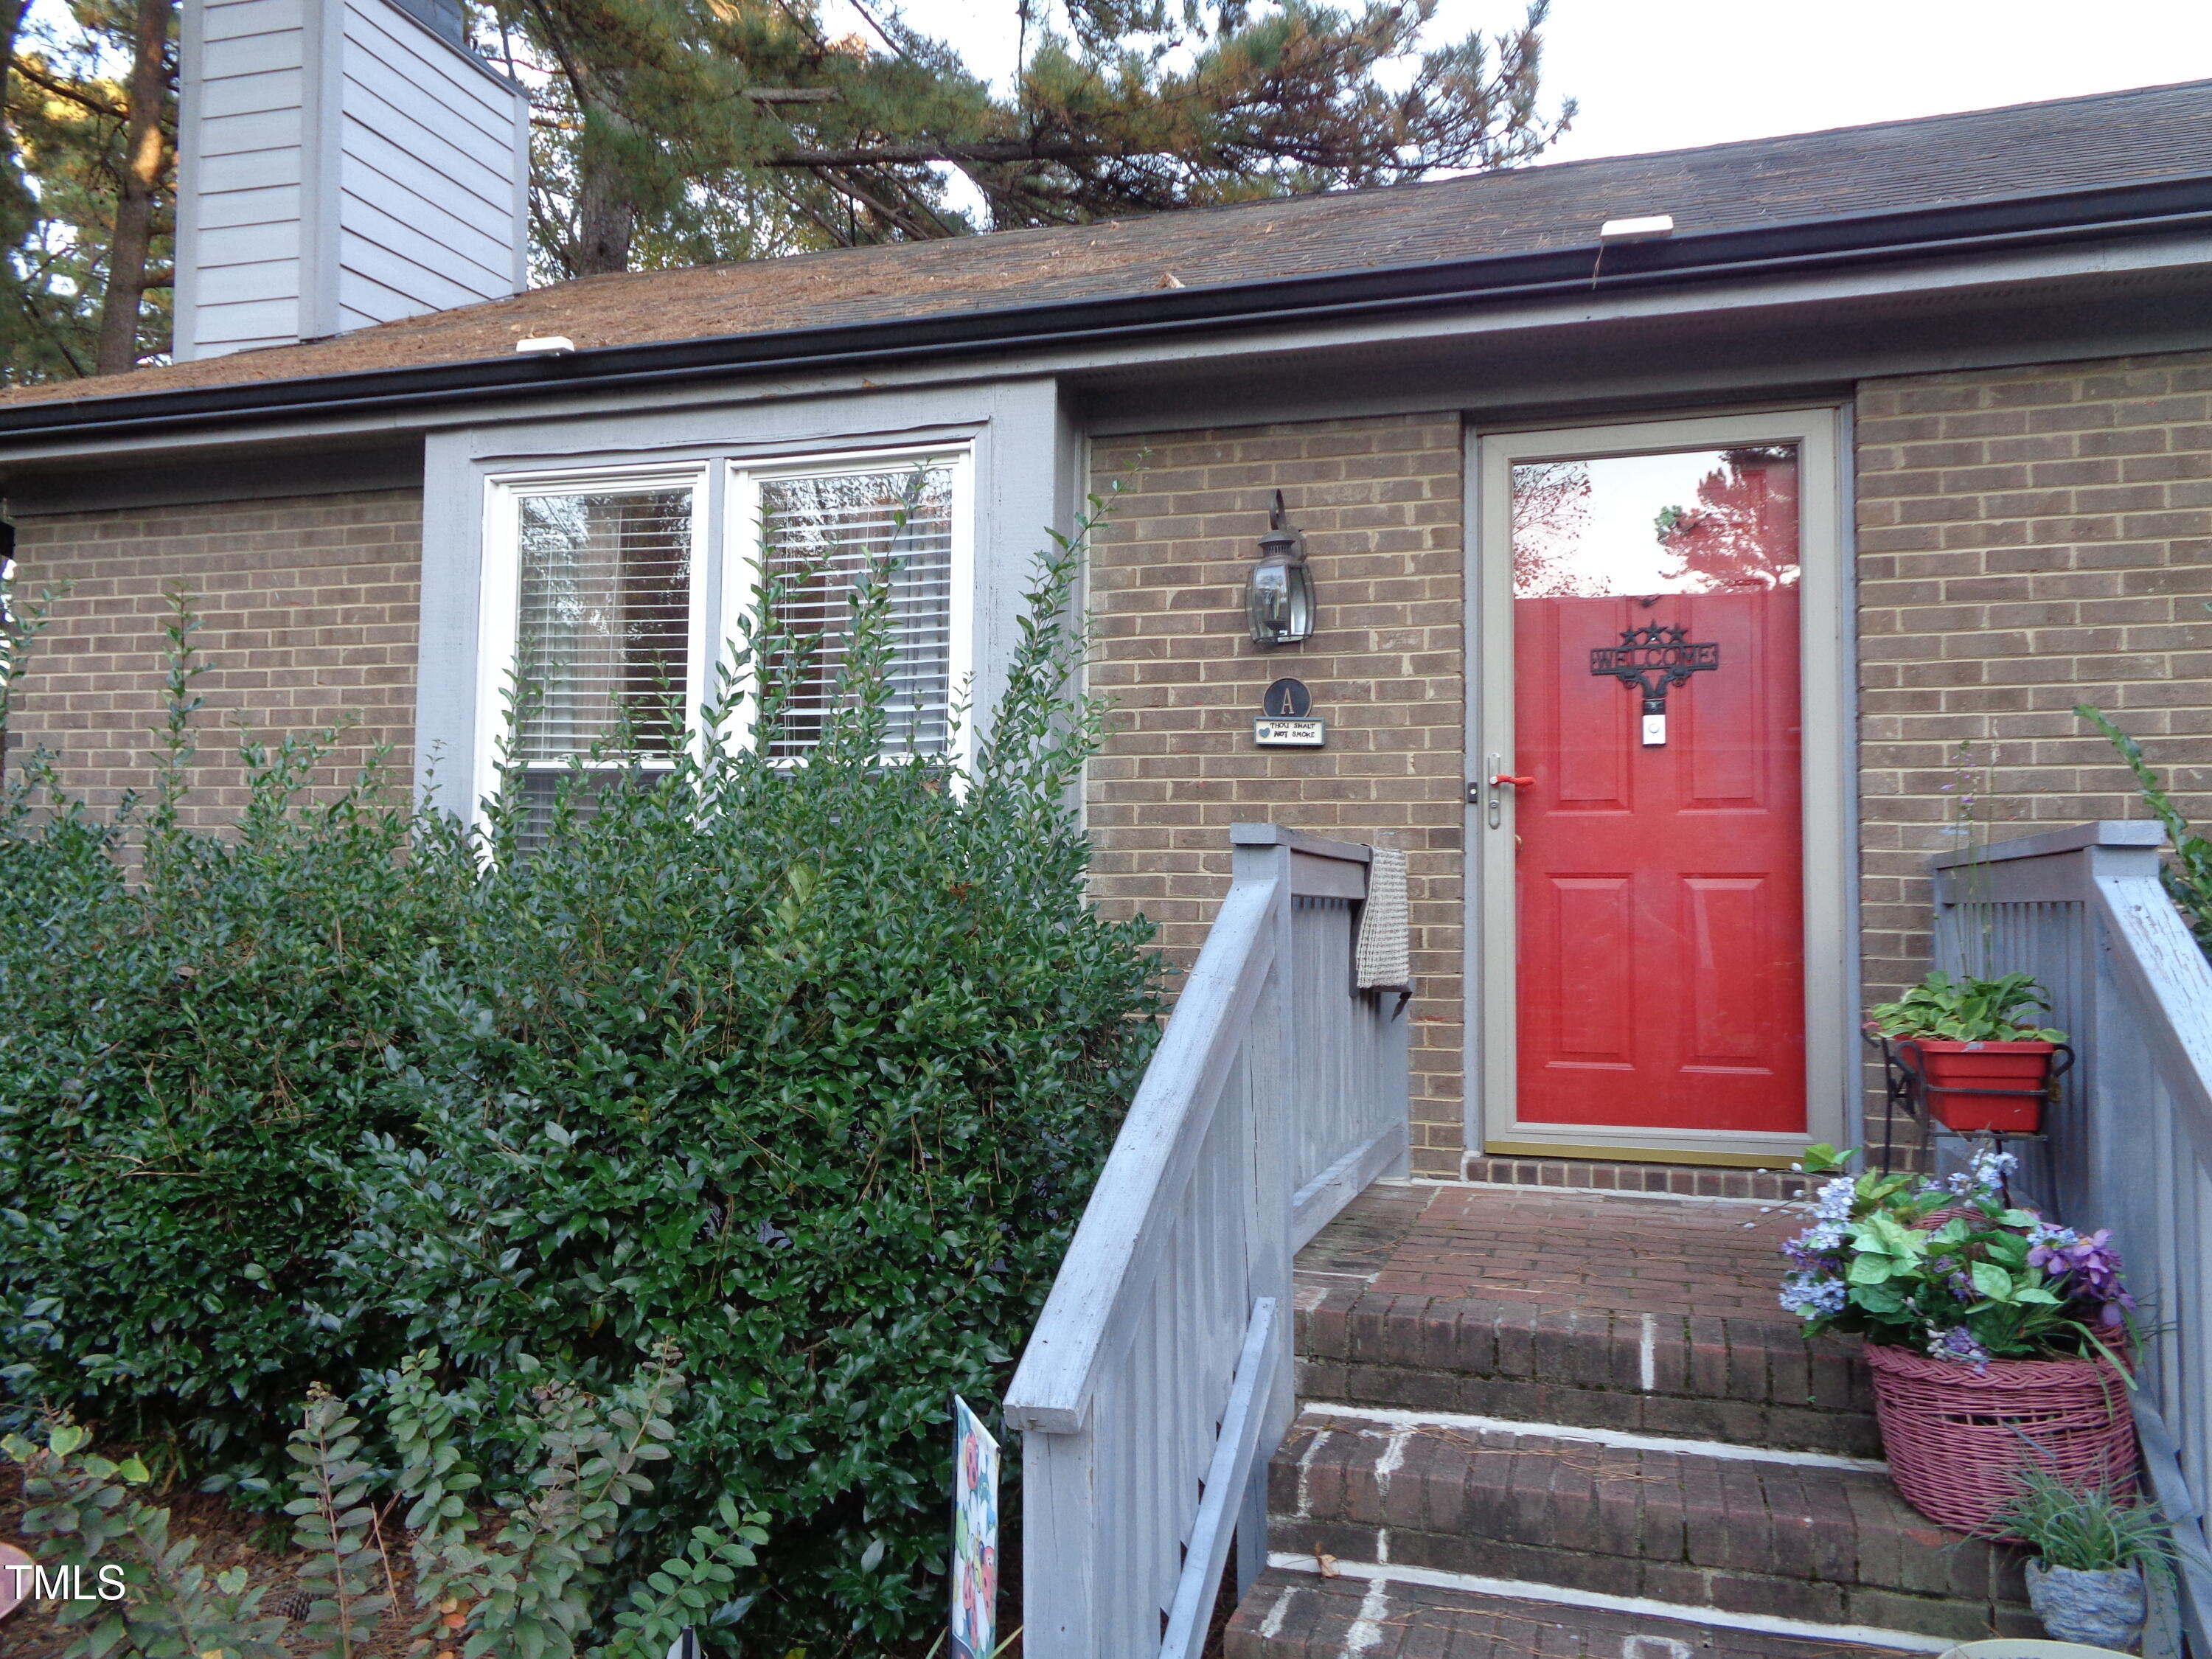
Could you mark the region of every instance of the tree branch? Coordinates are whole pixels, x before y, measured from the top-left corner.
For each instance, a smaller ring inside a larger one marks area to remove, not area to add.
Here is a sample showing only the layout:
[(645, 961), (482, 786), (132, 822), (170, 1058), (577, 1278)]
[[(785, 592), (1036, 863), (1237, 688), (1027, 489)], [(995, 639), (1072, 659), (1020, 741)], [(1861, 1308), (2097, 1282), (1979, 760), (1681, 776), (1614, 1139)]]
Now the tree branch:
[(840, 149), (788, 151), (764, 157), (764, 164), (776, 167), (826, 168), (946, 163), (1015, 163), (1048, 161), (1116, 159), (1154, 153), (1144, 148), (1091, 143), (1066, 138), (1035, 140), (988, 140), (964, 143), (946, 142), (890, 144)]
[(128, 120), (128, 111), (122, 106), (102, 98), (82, 88), (54, 76), (38, 67), (31, 59), (18, 56), (12, 67), (12, 73), (52, 94), (74, 103), (90, 112), (119, 120)]

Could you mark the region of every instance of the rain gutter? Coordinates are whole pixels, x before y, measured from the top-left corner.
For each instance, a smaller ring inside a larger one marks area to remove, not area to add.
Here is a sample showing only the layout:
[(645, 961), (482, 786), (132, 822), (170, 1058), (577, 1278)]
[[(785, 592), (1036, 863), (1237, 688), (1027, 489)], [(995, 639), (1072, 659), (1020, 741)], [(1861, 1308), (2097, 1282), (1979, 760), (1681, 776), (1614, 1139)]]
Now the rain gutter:
[(368, 372), (0, 407), (0, 438), (106, 437), (242, 422), (423, 409), (781, 372), (915, 362), (963, 356), (1366, 319), (1575, 295), (1618, 295), (1729, 280), (1942, 258), (2024, 252), (2076, 242), (2212, 231), (2212, 177), (2196, 178), (1696, 233), (1599, 250), (1597, 246), (1150, 292), (1104, 298), (750, 335), (599, 348), (552, 356), (504, 357)]

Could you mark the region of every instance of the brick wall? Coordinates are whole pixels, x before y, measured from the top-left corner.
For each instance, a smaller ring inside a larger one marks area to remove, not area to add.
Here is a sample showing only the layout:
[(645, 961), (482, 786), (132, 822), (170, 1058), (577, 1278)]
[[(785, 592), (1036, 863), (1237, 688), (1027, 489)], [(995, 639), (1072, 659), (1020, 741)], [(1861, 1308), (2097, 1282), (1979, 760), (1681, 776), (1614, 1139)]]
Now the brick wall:
[(196, 640), (208, 669), (195, 688), (205, 698), (189, 819), (204, 824), (231, 822), (243, 797), (234, 717), (243, 715), (265, 739), (314, 730), (350, 715), (357, 720), (317, 781), (349, 780), (380, 744), (390, 743), (392, 775), (404, 785), (411, 775), (422, 507), (419, 492), (395, 490), (260, 501), (126, 510), (24, 520), (19, 526), (20, 592), (67, 586), (15, 696), (9, 750), (42, 744), (59, 753), (64, 786), (100, 806), (151, 782), (154, 729), (161, 723), (162, 647), (169, 590), (189, 591), (206, 623)]
[[(1415, 1172), (1457, 1176), (1462, 1158), (1462, 843), (1463, 770), (1460, 421), (1445, 415), (1154, 434), (1100, 441), (1092, 453), (1093, 489), (1123, 486), (1118, 509), (1094, 541), (1091, 597), (1097, 636), (1091, 685), (1116, 701), (1119, 730), (1090, 773), (1088, 811), (1096, 845), (1096, 894), (1109, 910), (1139, 911), (1159, 923), (1169, 954), (1187, 967), (1229, 878), (1228, 824), (1264, 819), (1348, 841), (1393, 840), (1407, 852), (1415, 969), (1413, 1133)], [(1251, 645), (1243, 615), (1243, 584), (1276, 488), (1306, 538), (1321, 600), (1316, 635), (1304, 645), (1264, 652)], [(1249, 728), (1265, 685), (1283, 674), (1303, 678), (1329, 730), (1322, 751), (1255, 750)]]
[(1866, 382), (1857, 401), (1864, 972), (1869, 1000), (1886, 999), (1926, 971), (1929, 951), (1928, 854), (1958, 842), (1953, 824), (1959, 745), (1967, 745), (1984, 782), (1977, 808), (1999, 839), (2035, 825), (2147, 815), (2109, 744), (2070, 711), (2080, 702), (2097, 704), (2143, 743), (2192, 818), (2212, 818), (2212, 356), (2193, 355)]

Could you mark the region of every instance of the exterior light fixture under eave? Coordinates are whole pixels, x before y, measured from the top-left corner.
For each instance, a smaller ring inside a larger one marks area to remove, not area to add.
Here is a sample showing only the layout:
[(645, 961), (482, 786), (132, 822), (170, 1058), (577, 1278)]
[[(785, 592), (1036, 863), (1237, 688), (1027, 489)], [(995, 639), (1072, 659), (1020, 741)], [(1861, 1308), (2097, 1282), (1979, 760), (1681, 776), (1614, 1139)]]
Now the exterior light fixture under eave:
[(1597, 238), (1602, 246), (1663, 239), (1673, 234), (1674, 222), (1668, 214), (1606, 220), (1601, 226)]
[(1301, 642), (1312, 635), (1316, 609), (1315, 592), (1303, 535), (1285, 523), (1286, 514), (1280, 490), (1275, 491), (1270, 512), (1270, 529), (1260, 539), (1261, 556), (1248, 579), (1248, 606), (1252, 641), (1264, 647)]

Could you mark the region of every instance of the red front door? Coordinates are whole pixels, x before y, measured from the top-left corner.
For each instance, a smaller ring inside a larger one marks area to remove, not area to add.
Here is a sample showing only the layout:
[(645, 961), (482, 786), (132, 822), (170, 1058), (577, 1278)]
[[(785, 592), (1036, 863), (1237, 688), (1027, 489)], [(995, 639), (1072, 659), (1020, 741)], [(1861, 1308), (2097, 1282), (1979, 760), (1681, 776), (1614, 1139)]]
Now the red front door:
[(1518, 1121), (1528, 1123), (1787, 1133), (1806, 1129), (1796, 456), (1781, 447), (1526, 465), (1515, 467), (1515, 774), (1531, 781), (1516, 790)]

